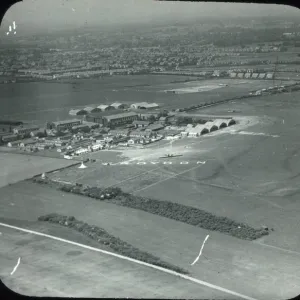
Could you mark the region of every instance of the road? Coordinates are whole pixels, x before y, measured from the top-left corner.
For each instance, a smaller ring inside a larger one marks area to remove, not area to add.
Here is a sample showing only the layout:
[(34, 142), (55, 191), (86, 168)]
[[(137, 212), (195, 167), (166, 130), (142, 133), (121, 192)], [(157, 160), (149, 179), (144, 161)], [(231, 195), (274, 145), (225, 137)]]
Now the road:
[[(192, 298), (196, 297), (221, 299), (227, 298), (228, 294), (156, 270), (101, 253), (47, 238), (0, 226), (1, 249), (0, 254), (0, 276), (6, 286), (15, 291), (24, 295), (60, 297), (88, 297), (103, 298), (107, 297), (154, 298)], [(13, 274), (11, 274), (20, 257), (20, 263)], [(230, 296), (231, 300), (239, 297)]]

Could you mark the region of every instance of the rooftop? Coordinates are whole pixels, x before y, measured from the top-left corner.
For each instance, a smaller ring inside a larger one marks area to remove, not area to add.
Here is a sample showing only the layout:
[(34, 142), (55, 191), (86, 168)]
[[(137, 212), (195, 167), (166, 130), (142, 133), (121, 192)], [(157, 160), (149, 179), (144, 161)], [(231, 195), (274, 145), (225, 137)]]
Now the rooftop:
[(123, 110), (115, 110), (117, 109), (103, 112), (97, 112), (88, 114), (88, 116), (92, 117), (97, 118), (113, 115), (115, 115), (119, 113), (124, 113)]
[(0, 125), (9, 125), (18, 126), (23, 124), (23, 122), (21, 121), (3, 120), (0, 120)]
[(105, 116), (106, 119), (109, 120), (121, 118), (126, 117), (137, 116), (137, 114), (133, 112), (126, 112), (124, 113), (116, 114), (108, 116)]
[(151, 123), (148, 121), (141, 121), (143, 120), (139, 121), (141, 120), (137, 120), (132, 123), (134, 124), (136, 124), (147, 125)]
[(53, 124), (57, 126), (58, 125), (62, 125), (71, 123), (80, 122), (82, 121), (78, 119), (70, 119), (68, 120), (58, 121), (52, 122)]
[(14, 129), (39, 129), (39, 126), (32, 124), (26, 124), (18, 126)]

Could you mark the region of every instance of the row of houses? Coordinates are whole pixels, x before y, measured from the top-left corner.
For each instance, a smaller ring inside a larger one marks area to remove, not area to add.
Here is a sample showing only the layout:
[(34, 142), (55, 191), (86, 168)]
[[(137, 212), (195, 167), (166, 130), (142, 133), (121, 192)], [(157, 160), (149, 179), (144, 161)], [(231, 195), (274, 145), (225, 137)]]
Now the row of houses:
[(70, 109), (69, 114), (73, 116), (86, 115), (91, 113), (95, 113), (104, 112), (112, 110), (136, 109), (150, 109), (159, 108), (159, 105), (156, 103), (152, 103), (144, 102), (134, 103), (130, 105), (129, 105), (122, 103), (116, 103), (118, 102), (108, 105), (107, 104), (103, 104), (96, 106), (88, 106), (82, 109)]
[(231, 72), (229, 75), (230, 75), (230, 78), (238, 78), (243, 79), (241, 78), (251, 79), (249, 78), (256, 79), (273, 79), (274, 77), (274, 73), (242, 73)]

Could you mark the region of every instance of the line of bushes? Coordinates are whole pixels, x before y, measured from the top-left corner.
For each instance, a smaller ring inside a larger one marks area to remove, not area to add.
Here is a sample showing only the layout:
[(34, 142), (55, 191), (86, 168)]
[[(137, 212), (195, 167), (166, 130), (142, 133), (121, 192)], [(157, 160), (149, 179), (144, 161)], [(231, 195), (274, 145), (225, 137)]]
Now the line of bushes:
[(51, 185), (55, 184), (57, 188), (62, 191), (85, 196), (104, 201), (108, 201), (118, 205), (145, 211), (149, 213), (161, 216), (201, 228), (226, 234), (244, 240), (255, 240), (269, 234), (268, 228), (255, 229), (243, 223), (239, 223), (226, 217), (217, 216), (200, 209), (168, 201), (164, 201), (137, 196), (123, 192), (119, 187), (101, 188), (84, 186), (80, 184), (70, 185), (53, 182), (49, 179), (36, 178), (34, 181), (40, 183), (47, 183)]
[(197, 208), (167, 201), (162, 201), (154, 199), (149, 199), (129, 194), (123, 194), (122, 196), (118, 196), (110, 201), (123, 206), (124, 206), (145, 211), (154, 214), (178, 221), (201, 228), (226, 234), (244, 240), (254, 240), (268, 234), (268, 230), (264, 229), (255, 229), (245, 224), (236, 222), (226, 217), (217, 216)]
[(38, 217), (38, 221), (48, 222), (57, 224), (74, 229), (75, 230), (82, 233), (103, 245), (106, 245), (116, 253), (135, 259), (141, 261), (175, 271), (182, 274), (188, 274), (188, 271), (161, 260), (157, 257), (149, 253), (140, 250), (125, 242), (118, 238), (113, 236), (103, 229), (96, 226), (85, 223), (76, 219), (75, 217), (71, 216), (70, 217), (54, 213)]

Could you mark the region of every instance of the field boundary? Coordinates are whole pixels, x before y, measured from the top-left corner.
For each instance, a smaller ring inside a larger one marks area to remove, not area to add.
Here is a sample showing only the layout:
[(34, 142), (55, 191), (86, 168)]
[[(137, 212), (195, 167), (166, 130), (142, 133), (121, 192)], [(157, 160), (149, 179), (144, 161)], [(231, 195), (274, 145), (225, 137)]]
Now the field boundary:
[(233, 296), (236, 296), (246, 300), (257, 300), (257, 299), (238, 293), (233, 291), (201, 280), (182, 274), (157, 266), (134, 259), (121, 255), (111, 252), (90, 246), (79, 243), (69, 240), (61, 238), (51, 235), (35, 231), (20, 227), (15, 226), (0, 222), (0, 226), (32, 234), (45, 237), (54, 240), (62, 242), (93, 251), (98, 252), (132, 262), (152, 268), (174, 276), (180, 277), (184, 279), (203, 286), (229, 294)]

